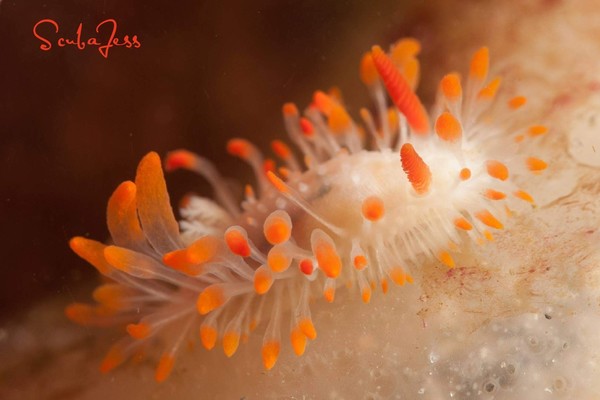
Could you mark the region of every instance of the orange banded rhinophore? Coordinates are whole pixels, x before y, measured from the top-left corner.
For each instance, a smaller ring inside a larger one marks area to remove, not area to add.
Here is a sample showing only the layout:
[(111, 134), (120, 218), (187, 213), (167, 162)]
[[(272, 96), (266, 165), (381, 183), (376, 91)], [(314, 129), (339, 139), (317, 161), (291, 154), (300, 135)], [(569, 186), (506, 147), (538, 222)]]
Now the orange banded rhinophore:
[[(386, 52), (376, 45), (361, 60), (360, 75), (371, 95), (373, 107), (359, 110), (360, 120), (353, 120), (338, 91), (318, 91), (302, 113), (293, 103), (283, 105), (283, 119), (292, 145), (277, 139), (271, 146), (277, 161), (264, 157), (262, 152), (245, 139), (232, 139), (226, 151), (248, 163), (257, 177), (254, 186), (247, 185), (241, 203), (232, 193), (215, 166), (203, 157), (184, 150), (172, 151), (163, 162), (156, 153), (149, 153), (140, 162), (134, 182), (127, 181), (118, 186), (108, 202), (107, 221), (112, 240), (110, 245), (81, 237), (71, 239), (70, 247), (108, 279), (93, 292), (94, 305), (77, 303), (67, 306), (66, 315), (80, 325), (121, 327), (124, 334), (103, 359), (100, 370), (108, 372), (156, 342), (162, 345), (155, 377), (160, 383), (170, 375), (183, 343), (198, 339), (208, 351), (219, 345), (228, 358), (257, 330), (263, 333), (261, 359), (266, 370), (274, 367), (286, 340), (299, 357), (318, 335), (311, 316), (311, 306), (318, 307), (319, 297), (333, 303), (337, 291), (350, 282), (367, 304), (378, 289), (387, 294), (391, 283), (401, 286), (414, 281), (413, 276), (427, 260), (435, 259), (449, 268), (455, 267), (454, 253), (467, 241), (483, 242), (493, 240), (493, 232), (503, 230), (514, 206), (534, 204), (534, 198), (516, 183), (521, 176), (540, 173), (547, 165), (535, 153), (546, 128), (538, 124), (527, 124), (526, 97), (502, 98), (499, 78), (488, 79), (489, 57), (487, 47), (476, 51), (464, 81), (457, 72), (444, 76), (429, 114), (414, 91), (420, 78), (419, 59), (420, 44), (415, 39), (401, 39)], [(214, 198), (190, 196), (183, 202), (178, 223), (171, 208), (162, 167), (167, 171), (186, 169), (198, 173), (213, 186)]]

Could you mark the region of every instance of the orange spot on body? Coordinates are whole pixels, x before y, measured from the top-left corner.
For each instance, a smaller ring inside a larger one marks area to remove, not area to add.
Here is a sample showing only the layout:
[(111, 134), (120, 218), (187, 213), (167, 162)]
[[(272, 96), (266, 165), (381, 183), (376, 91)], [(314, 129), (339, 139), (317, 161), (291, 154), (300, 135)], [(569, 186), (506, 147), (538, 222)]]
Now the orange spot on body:
[(538, 172), (546, 169), (547, 167), (547, 163), (540, 159), (534, 157), (531, 157), (527, 158), (526, 163), (528, 169), (533, 172)]
[(361, 210), (364, 218), (370, 221), (374, 222), (380, 220), (383, 216), (385, 212), (385, 207), (383, 201), (377, 196), (369, 196), (363, 201)]
[(457, 228), (467, 231), (471, 230), (473, 227), (471, 223), (469, 221), (462, 217), (455, 219), (454, 223)]
[(509, 171), (507, 167), (502, 163), (498, 161), (494, 160), (489, 160), (486, 164), (487, 173), (492, 177), (503, 181), (507, 180), (509, 176)]
[(417, 194), (422, 195), (428, 192), (431, 181), (431, 172), (427, 164), (423, 161), (414, 148), (410, 143), (405, 143), (402, 147), (400, 153), (403, 170), (404, 170), (410, 182)]

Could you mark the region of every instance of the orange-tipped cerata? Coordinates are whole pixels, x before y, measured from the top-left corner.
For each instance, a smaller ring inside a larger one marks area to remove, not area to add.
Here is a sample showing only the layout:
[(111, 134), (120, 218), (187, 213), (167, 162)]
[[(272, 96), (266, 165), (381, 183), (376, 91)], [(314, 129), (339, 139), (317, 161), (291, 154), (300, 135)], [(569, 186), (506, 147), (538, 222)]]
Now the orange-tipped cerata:
[(431, 172), (429, 168), (410, 143), (406, 143), (402, 146), (400, 154), (401, 156), (402, 167), (415, 191), (419, 194), (424, 194), (428, 192), (431, 181)]
[(374, 46), (371, 53), (373, 61), (393, 102), (405, 116), (409, 124), (415, 133), (420, 134), (428, 134), (430, 127), (429, 118), (419, 98), (411, 89), (407, 81), (396, 68), (391, 60), (383, 51), (379, 46)]

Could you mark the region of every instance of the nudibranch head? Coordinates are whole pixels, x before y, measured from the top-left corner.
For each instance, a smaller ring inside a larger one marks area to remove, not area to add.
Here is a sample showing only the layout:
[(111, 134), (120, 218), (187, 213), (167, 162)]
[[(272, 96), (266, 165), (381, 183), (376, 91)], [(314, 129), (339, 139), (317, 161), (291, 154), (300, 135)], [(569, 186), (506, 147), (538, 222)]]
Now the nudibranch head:
[[(500, 78), (488, 79), (489, 54), (486, 47), (474, 53), (464, 88), (458, 73), (447, 74), (440, 82), (437, 99), (429, 115), (414, 90), (420, 77), (418, 55), (421, 45), (414, 39), (399, 40), (387, 53), (376, 45), (361, 59), (360, 74), (374, 100), (374, 110), (360, 109), (361, 124), (352, 119), (338, 94), (318, 91), (302, 115), (293, 103), (283, 105), (283, 118), (290, 138), (303, 157), (300, 161), (287, 144), (276, 139), (271, 148), (281, 162), (280, 167), (245, 139), (233, 139), (228, 143), (227, 152), (247, 162), (256, 174), (256, 189), (248, 185), (241, 206), (210, 161), (182, 149), (168, 154), (165, 170), (189, 169), (203, 176), (214, 187), (214, 199), (191, 196), (181, 210), (182, 221), (178, 223), (172, 211), (159, 156), (151, 152), (140, 161), (134, 182), (126, 181), (115, 190), (108, 203), (107, 220), (113, 244), (109, 245), (81, 237), (72, 238), (70, 247), (109, 280), (94, 291), (95, 305), (74, 303), (65, 310), (68, 317), (81, 324), (99, 326), (122, 325), (125, 335), (108, 353), (100, 368), (108, 372), (134, 355), (146, 344), (160, 337), (166, 345), (157, 365), (155, 379), (160, 382), (169, 376), (182, 343), (199, 332), (201, 344), (210, 351), (220, 340), (224, 353), (230, 358), (258, 325), (265, 325), (261, 355), (265, 369), (273, 368), (281, 350), (282, 334), (288, 334), (294, 353), (302, 356), (309, 341), (317, 338), (308, 303), (320, 294), (331, 303), (340, 282), (356, 284), (363, 301), (368, 304), (377, 285), (386, 294), (391, 282), (400, 285), (413, 282), (412, 275), (427, 258), (435, 258), (450, 268), (456, 266), (452, 255), (461, 242), (493, 240), (493, 231), (503, 229), (511, 210), (520, 204), (534, 203), (533, 197), (517, 184), (519, 175), (541, 172), (547, 164), (530, 152), (547, 131), (543, 125), (522, 125), (525, 97), (499, 98)], [(386, 90), (393, 104), (388, 105)]]

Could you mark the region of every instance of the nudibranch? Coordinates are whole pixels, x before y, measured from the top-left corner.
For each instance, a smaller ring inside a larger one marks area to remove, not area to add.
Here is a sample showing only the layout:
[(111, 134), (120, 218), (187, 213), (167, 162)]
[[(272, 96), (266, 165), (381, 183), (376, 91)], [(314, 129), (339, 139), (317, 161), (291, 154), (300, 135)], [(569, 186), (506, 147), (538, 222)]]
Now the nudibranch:
[(360, 109), (361, 123), (352, 119), (338, 91), (316, 92), (312, 102), (302, 114), (292, 102), (282, 106), (285, 126), (296, 151), (280, 140), (272, 141), (272, 150), (281, 163), (265, 158), (255, 146), (243, 139), (232, 139), (226, 147), (229, 153), (249, 163), (256, 177), (256, 187), (247, 186), (241, 206), (211, 162), (182, 149), (166, 156), (165, 170), (187, 169), (197, 172), (213, 186), (215, 200), (191, 195), (183, 204), (179, 224), (172, 211), (159, 156), (151, 152), (140, 161), (134, 182), (127, 181), (118, 186), (108, 201), (107, 222), (112, 239), (110, 245), (78, 236), (69, 241), (72, 249), (108, 279), (92, 293), (96, 305), (77, 303), (67, 306), (66, 315), (79, 324), (95, 326), (123, 326), (125, 336), (113, 346), (100, 365), (106, 373), (153, 343), (163, 343), (164, 348), (154, 375), (159, 383), (169, 377), (181, 344), (198, 335), (203, 346), (210, 350), (218, 343), (230, 358), (257, 326), (265, 330), (261, 353), (265, 369), (273, 368), (281, 350), (282, 336), (288, 336), (294, 353), (302, 356), (308, 341), (317, 337), (309, 303), (319, 296), (333, 303), (337, 288), (352, 283), (367, 304), (377, 286), (385, 294), (391, 284), (413, 283), (413, 275), (427, 259), (436, 259), (451, 269), (455, 264), (453, 255), (466, 240), (481, 242), (493, 240), (493, 231), (502, 229), (517, 203), (534, 205), (534, 200), (519, 184), (519, 176), (544, 170), (547, 164), (532, 153), (547, 129), (544, 125), (524, 125), (525, 96), (500, 97), (500, 78), (488, 79), (489, 49), (481, 47), (472, 58), (464, 88), (459, 73), (444, 75), (430, 115), (414, 92), (420, 76), (419, 59), (420, 43), (414, 39), (401, 39), (386, 52), (376, 45), (362, 59), (359, 72), (371, 95), (374, 107)]

